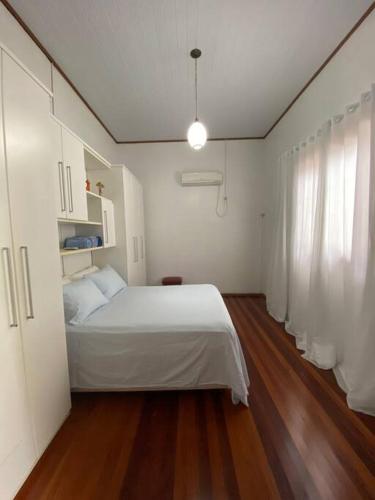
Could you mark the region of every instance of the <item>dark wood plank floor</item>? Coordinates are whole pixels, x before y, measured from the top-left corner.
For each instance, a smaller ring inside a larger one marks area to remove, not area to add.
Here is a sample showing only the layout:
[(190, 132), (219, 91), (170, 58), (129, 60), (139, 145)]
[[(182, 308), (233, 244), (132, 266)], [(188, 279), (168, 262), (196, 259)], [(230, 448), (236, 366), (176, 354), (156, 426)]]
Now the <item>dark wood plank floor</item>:
[(374, 418), (354, 413), (347, 408), (343, 394), (334, 381), (332, 373), (319, 370), (302, 359), (292, 340), (274, 320), (267, 315), (263, 298), (232, 297), (225, 300), (242, 342), (251, 380), (249, 409), (232, 405), (228, 391), (211, 391), (144, 393), (74, 394), (72, 413), (34, 470), (17, 497), (21, 499), (101, 499), (154, 500), (261, 499), (305, 499), (344, 500), (375, 498), (375, 455)]

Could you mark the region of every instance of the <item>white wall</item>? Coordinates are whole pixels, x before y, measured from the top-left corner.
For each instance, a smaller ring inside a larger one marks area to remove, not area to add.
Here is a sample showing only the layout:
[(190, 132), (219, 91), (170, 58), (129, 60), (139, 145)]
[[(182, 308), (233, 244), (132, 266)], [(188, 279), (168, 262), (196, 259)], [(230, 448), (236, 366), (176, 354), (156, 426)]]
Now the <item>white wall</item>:
[(148, 277), (149, 284), (159, 284), (162, 277), (168, 275), (182, 275), (185, 283), (214, 283), (223, 292), (258, 292), (260, 288), (261, 270), (261, 214), (264, 209), (263, 141), (227, 141), (228, 173), (228, 196), (229, 208), (227, 216), (220, 218), (216, 215), (217, 187), (182, 187), (179, 183), (179, 173), (184, 170), (224, 170), (224, 142), (210, 142), (199, 152), (194, 151), (185, 143), (170, 143), (123, 145), (117, 147), (118, 162), (126, 164), (140, 180), (144, 188)]
[[(271, 244), (276, 194), (275, 171), (277, 167), (278, 156), (311, 135), (331, 116), (343, 112), (346, 105), (358, 101), (361, 93), (370, 89), (371, 84), (375, 82), (375, 11), (369, 16), (302, 95), (267, 138), (265, 142), (265, 172), (267, 176), (266, 182), (268, 187), (267, 211), (265, 229), (265, 248), (268, 252)], [(268, 255), (264, 259), (266, 265)]]
[(34, 75), (37, 79), (49, 89), (54, 91), (54, 107), (56, 116), (95, 150), (110, 162), (114, 159), (116, 146), (113, 140), (78, 96), (56, 70), (52, 70), (50, 62), (6, 8), (0, 2), (0, 44), (11, 51)]

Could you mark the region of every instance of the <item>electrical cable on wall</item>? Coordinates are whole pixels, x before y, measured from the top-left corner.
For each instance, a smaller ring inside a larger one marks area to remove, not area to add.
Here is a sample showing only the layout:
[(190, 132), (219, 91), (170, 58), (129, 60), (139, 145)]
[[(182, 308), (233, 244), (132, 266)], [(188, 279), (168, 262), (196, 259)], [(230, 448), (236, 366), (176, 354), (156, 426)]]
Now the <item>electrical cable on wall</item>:
[[(227, 141), (224, 141), (224, 178), (222, 186), (218, 186), (217, 202), (216, 209), (216, 213), (218, 217), (223, 217), (227, 214), (228, 210), (228, 206), (227, 185)], [(222, 193), (222, 205), (220, 208), (221, 197)]]

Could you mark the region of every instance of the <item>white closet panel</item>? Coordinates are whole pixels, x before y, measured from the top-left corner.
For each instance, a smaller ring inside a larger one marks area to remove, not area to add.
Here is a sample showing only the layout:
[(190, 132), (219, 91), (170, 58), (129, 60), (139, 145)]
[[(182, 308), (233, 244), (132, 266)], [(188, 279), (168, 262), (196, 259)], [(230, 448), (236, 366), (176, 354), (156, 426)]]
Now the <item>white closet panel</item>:
[[(2, 110), (0, 105), (0, 253), (0, 386), (0, 499), (13, 497), (19, 485), (19, 478), (25, 478), (36, 459), (36, 453), (32, 436), (31, 420), (29, 415), (19, 322), (19, 315), (16, 290), (8, 197), (3, 138), (3, 123)], [(1, 85), (0, 87), (0, 104), (1, 100)], [(1, 66), (0, 68), (0, 82), (1, 80)]]
[(16, 279), (19, 298), (19, 323), (21, 327), (26, 376), (35, 440), (39, 456), (59, 427), (70, 408), (69, 386), (60, 276), (57, 227), (55, 215), (54, 180), (51, 165), (53, 158), (51, 128), (49, 114), (50, 101), (47, 95), (14, 61), (3, 54), (3, 93), (9, 199), (12, 222)]
[(62, 126), (62, 142), (63, 160), (65, 169), (66, 187), (66, 193), (67, 217), (72, 219), (81, 220), (88, 220), (87, 202), (85, 185), (86, 177), (84, 158), (84, 151), (83, 144), (74, 136), (64, 128)]
[(144, 206), (143, 187), (138, 180), (138, 200), (139, 208), (138, 212), (139, 220), (138, 224), (139, 228), (140, 236), (139, 234), (140, 242), (140, 250), (139, 273), (139, 279), (141, 283), (146, 284), (146, 250), (145, 231), (144, 210)]
[(126, 234), (127, 236), (126, 241), (128, 261), (127, 268), (127, 279), (129, 284), (133, 286), (138, 285), (138, 276), (137, 267), (139, 260), (139, 243), (137, 233), (137, 222), (136, 183), (135, 178), (129, 170), (124, 169), (124, 176), (123, 181), (125, 206)]
[(114, 204), (114, 214), (116, 234), (116, 246), (103, 253), (97, 252), (93, 255), (94, 263), (99, 266), (110, 264), (125, 278), (130, 286), (146, 285), (146, 263), (143, 208), (143, 196), (142, 187), (137, 178), (123, 165), (116, 165), (107, 171), (89, 171), (89, 177), (93, 185), (99, 180), (105, 184), (105, 192)]
[(103, 245), (106, 247), (112, 247), (116, 245), (115, 227), (114, 212), (114, 206), (112, 201), (103, 197), (101, 200), (102, 211), (103, 233)]
[(51, 167), (54, 173), (55, 183), (55, 190), (56, 212), (58, 218), (67, 218), (68, 211), (67, 198), (66, 172), (63, 160), (62, 145), (62, 129), (61, 125), (51, 118), (51, 123), (53, 143), (53, 159), (51, 165)]

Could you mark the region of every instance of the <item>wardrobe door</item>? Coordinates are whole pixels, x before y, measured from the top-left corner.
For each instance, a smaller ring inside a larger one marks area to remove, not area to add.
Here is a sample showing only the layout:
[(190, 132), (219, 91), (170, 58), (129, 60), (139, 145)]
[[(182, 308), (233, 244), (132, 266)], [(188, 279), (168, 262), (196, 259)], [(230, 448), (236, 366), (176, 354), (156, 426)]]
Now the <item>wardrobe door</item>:
[(138, 284), (138, 273), (139, 251), (139, 244), (137, 234), (136, 208), (135, 179), (129, 170), (124, 169), (124, 192), (125, 210), (126, 232), (126, 243), (127, 265), (127, 277), (128, 285), (135, 286)]
[(139, 222), (140, 244), (140, 284), (146, 285), (146, 258), (145, 235), (144, 212), (144, 205), (143, 190), (142, 185), (138, 181), (138, 193), (139, 215)]
[(116, 245), (115, 230), (114, 207), (113, 203), (110, 199), (102, 198), (101, 203), (102, 201), (102, 210), (103, 232), (103, 245), (106, 247), (112, 247)]
[[(27, 401), (26, 385), (23, 361), (16, 288), (15, 281), (13, 251), (11, 236), (10, 218), (3, 139), (2, 120), (2, 111), (0, 106), (0, 401), (0, 499), (12, 498), (28, 474), (36, 459), (36, 455)], [(0, 104), (1, 102), (1, 85), (0, 87)]]
[(19, 321), (21, 328), (28, 393), (38, 456), (42, 453), (68, 413), (70, 406), (70, 400), (66, 345), (62, 302), (58, 236), (55, 207), (53, 171), (50, 166), (53, 160), (49, 96), (10, 58), (4, 54), (3, 65), (3, 90), (6, 160), (9, 189), (9, 201), (11, 214), (17, 284), (19, 299)]
[(85, 184), (86, 179), (86, 175), (84, 159), (84, 151), (82, 143), (68, 131), (62, 127), (63, 160), (64, 160), (67, 190), (67, 217), (76, 220), (88, 220), (87, 200)]
[(134, 232), (136, 236), (138, 243), (138, 253), (136, 265), (136, 284), (139, 286), (145, 285), (143, 271), (144, 247), (143, 225), (142, 222), (142, 187), (137, 178), (133, 177), (134, 189), (134, 206), (133, 210), (134, 224)]
[(62, 145), (62, 127), (55, 121), (51, 118), (51, 123), (53, 142), (52, 144), (53, 148), (53, 154), (52, 169), (54, 173), (55, 194), (56, 210), (57, 218), (67, 218), (68, 208), (66, 177), (66, 173), (63, 162)]

